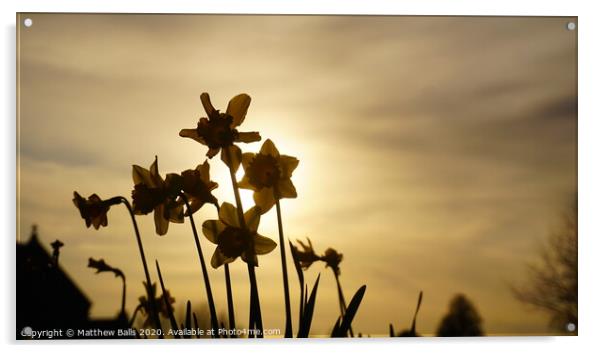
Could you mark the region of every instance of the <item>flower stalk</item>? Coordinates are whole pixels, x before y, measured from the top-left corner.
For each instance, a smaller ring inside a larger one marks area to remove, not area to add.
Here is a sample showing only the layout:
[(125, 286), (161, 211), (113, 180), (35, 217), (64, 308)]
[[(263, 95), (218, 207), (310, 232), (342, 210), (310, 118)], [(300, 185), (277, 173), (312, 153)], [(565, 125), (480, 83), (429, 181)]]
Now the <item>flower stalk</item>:
[[(338, 293), (340, 309), (341, 311), (341, 318), (343, 318), (347, 310), (347, 306), (346, 302), (340, 282), (339, 275), (336, 270), (332, 269), (336, 280)], [(349, 328), (349, 332), (352, 338), (354, 336), (353, 330), (350, 324)]]
[[(144, 250), (142, 243), (140, 234), (133, 210), (129, 202), (126, 198), (120, 196), (110, 200), (117, 200), (124, 204), (128, 211), (130, 215), (133, 226), (135, 233), (140, 254), (143, 265), (144, 270), (147, 284), (146, 288), (151, 305), (152, 310), (151, 314), (155, 323), (156, 327), (162, 332), (162, 328), (158, 312), (158, 307), (153, 294), (150, 288), (150, 284), (151, 282)], [(159, 337), (163, 338), (163, 334), (161, 333)]]
[[(192, 212), (188, 212), (188, 214), (197, 250), (199, 256), (199, 260), (201, 264), (202, 271), (210, 313), (211, 320), (211, 324), (214, 332), (217, 332), (219, 329), (214, 301), (209, 278), (208, 273), (199, 239)], [(190, 210), (190, 205), (187, 196), (184, 194), (180, 194), (185, 203), (187, 210)]]
[(280, 199), (278, 192), (276, 187), (274, 190), (274, 197), (276, 201), (276, 205), (278, 226), (279, 232), (280, 252), (282, 268), (284, 289), (286, 322), (285, 331), (285, 338), (292, 338), (292, 328), (291, 311), (290, 298), (288, 278), (288, 274), (287, 270), (285, 249), (284, 244), (284, 238), (281, 212)]
[[(251, 243), (249, 247), (247, 257), (249, 260), (247, 264), (251, 287), (250, 302), (249, 329), (251, 330), (255, 328), (259, 330), (257, 337), (262, 338), (263, 336), (263, 331), (262, 318), (257, 284), (255, 270), (253, 262), (255, 258), (254, 250), (253, 237), (249, 237)], [(247, 228), (244, 216), (238, 183), (237, 184), (235, 173), (236, 170), (233, 166), (233, 159), (230, 147), (225, 151), (226, 163), (229, 169), (229, 170), (237, 207), (240, 226), (246, 229)], [(250, 333), (249, 337), (252, 338), (254, 334)]]
[(225, 278), (227, 294), (228, 315), (229, 319), (229, 326), (230, 330), (235, 330), (236, 326), (235, 319), (235, 315), (234, 308), (232, 291), (231, 286), (231, 281), (230, 277), (229, 264), (225, 264), (224, 267)]
[(125, 275), (120, 277), (122, 278), (122, 283), (123, 284), (122, 289), (121, 311), (122, 315), (126, 316), (125, 315), (126, 297), (126, 282)]

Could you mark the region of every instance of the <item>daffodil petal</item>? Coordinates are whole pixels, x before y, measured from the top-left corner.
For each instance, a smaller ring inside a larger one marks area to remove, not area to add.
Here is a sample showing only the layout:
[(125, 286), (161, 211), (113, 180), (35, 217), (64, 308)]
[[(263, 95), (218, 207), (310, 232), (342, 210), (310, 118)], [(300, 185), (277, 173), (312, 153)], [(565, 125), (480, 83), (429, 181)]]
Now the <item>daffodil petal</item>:
[(169, 220), (168, 220), (163, 217), (164, 209), (164, 205), (162, 204), (155, 207), (154, 212), (154, 217), (156, 232), (159, 235), (164, 235), (167, 233), (169, 225)]
[(201, 208), (203, 204), (201, 201), (195, 198), (196, 199), (191, 199), (189, 202), (189, 206), (190, 206), (186, 211), (185, 215), (188, 216), (191, 214), (193, 214)]
[(273, 207), (275, 203), (275, 199), (273, 193), (273, 188), (263, 188), (259, 191), (254, 192), (253, 197), (256, 205), (260, 207), (263, 213), (267, 212)]
[(299, 161), (297, 158), (285, 155), (281, 155), (280, 158), (279, 163), (281, 167), (283, 175), (286, 179), (291, 177), (293, 172), (297, 167), (299, 163)]
[(199, 164), (196, 169), (199, 171), (201, 180), (206, 183), (206, 184), (210, 182), (210, 166), (207, 160), (202, 164)]
[(250, 209), (246, 212), (245, 211), (244, 217), (246, 225), (251, 232), (256, 232), (259, 225), (261, 213), (261, 209), (259, 207), (255, 206)]
[(296, 189), (294, 185), (290, 179), (283, 179), (278, 182), (278, 189), (280, 198), (295, 198), (297, 197), (297, 193)]
[(184, 221), (184, 213), (183, 206), (184, 205), (180, 204), (176, 206), (169, 209), (169, 216), (170, 216), (169, 220), (170, 222), (179, 223), (183, 223)]
[(163, 180), (159, 173), (158, 168), (158, 158), (156, 155), (154, 161), (151, 165), (149, 169), (151, 179), (153, 180), (153, 187), (159, 187), (163, 182)]
[(238, 146), (234, 145), (222, 148), (221, 159), (229, 168), (235, 172), (237, 171), (241, 163), (242, 157), (242, 152)]
[(220, 206), (219, 213), (219, 219), (227, 225), (233, 227), (239, 228), (240, 224), (238, 218), (237, 209), (230, 203), (225, 202)]
[(277, 158), (281, 155), (280, 154), (278, 150), (274, 144), (270, 139), (266, 139), (261, 148), (259, 153), (265, 155), (269, 155), (274, 157)]
[(240, 125), (244, 120), (251, 102), (251, 97), (246, 94), (240, 94), (230, 99), (226, 112), (227, 114), (233, 117), (232, 127), (236, 127)]
[(255, 190), (254, 186), (252, 185), (251, 184), (248, 176), (246, 175), (244, 175), (242, 180), (238, 183), (239, 188), (247, 189), (251, 190)]
[(265, 237), (259, 234), (255, 234), (254, 239), (255, 252), (257, 255), (261, 255), (269, 253), (276, 248), (277, 244), (271, 239), (267, 237)]
[(222, 222), (218, 220), (208, 220), (203, 223), (202, 227), (202, 231), (206, 238), (212, 243), (217, 244), (219, 235), (221, 233), (225, 230), (226, 226)]
[(150, 187), (154, 186), (153, 185), (153, 182), (149, 171), (146, 169), (137, 165), (133, 165), (132, 172), (132, 176), (134, 184), (138, 184), (142, 183)]
[(210, 97), (208, 93), (205, 92), (201, 94), (200, 99), (204, 108), (205, 112), (207, 113), (208, 117), (210, 117), (215, 113), (215, 109), (212, 104), (210, 100)]
[(247, 152), (242, 154), (242, 161), (243, 169), (246, 171), (255, 157), (257, 155), (254, 153)]
[(219, 249), (220, 248), (216, 248), (211, 259), (211, 266), (215, 269), (219, 268), (221, 265), (233, 262), (235, 260), (234, 258), (230, 258), (224, 255)]
[(236, 142), (250, 143), (260, 141), (261, 139), (259, 132), (238, 132)]
[(210, 148), (206, 154), (207, 157), (211, 159), (212, 158), (219, 153), (220, 149), (221, 148)]
[(198, 133), (196, 129), (182, 129), (179, 134), (180, 137), (183, 137), (190, 138), (204, 145), (207, 145), (202, 137), (198, 135)]
[(83, 197), (76, 191), (74, 191), (73, 196), (74, 194), (73, 202), (75, 206), (79, 209), (83, 201)]

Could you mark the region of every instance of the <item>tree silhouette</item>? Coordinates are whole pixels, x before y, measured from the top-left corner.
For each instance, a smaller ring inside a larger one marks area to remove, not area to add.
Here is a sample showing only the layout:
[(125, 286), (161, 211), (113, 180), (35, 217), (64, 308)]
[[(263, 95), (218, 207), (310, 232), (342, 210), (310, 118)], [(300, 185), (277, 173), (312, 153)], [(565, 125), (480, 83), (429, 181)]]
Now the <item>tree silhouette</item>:
[(463, 294), (458, 294), (450, 301), (449, 310), (440, 323), (437, 332), (437, 336), (447, 337), (460, 336), (479, 336), (483, 335), (483, 331), (481, 327), (482, 320), (473, 303)]
[(574, 324), (573, 330), (576, 334), (577, 322), (578, 278), (577, 233), (577, 201), (575, 197), (574, 203), (566, 213), (560, 226), (557, 230), (551, 233), (541, 250), (539, 263), (528, 264), (528, 282), (521, 287), (513, 287), (512, 289), (516, 298), (524, 303), (544, 311), (550, 315), (550, 327), (565, 331), (570, 323)]

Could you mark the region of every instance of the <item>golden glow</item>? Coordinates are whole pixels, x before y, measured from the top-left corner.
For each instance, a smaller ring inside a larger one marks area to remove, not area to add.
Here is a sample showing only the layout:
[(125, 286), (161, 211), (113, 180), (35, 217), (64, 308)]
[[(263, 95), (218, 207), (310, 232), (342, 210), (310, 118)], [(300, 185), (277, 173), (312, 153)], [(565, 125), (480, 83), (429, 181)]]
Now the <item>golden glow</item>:
[[(340, 277), (348, 299), (362, 284), (367, 284), (366, 294), (353, 328), (371, 336), (388, 335), (389, 322), (402, 329), (408, 325), (418, 292), (425, 291), (417, 326), (420, 333), (433, 334), (452, 295), (462, 291), (477, 304), (488, 334), (549, 332), (545, 315), (527, 310), (513, 298), (507, 284), (524, 276), (524, 263), (538, 254), (536, 245), (555, 223), (559, 212), (576, 191), (576, 32), (566, 30), (567, 18), (251, 16), (161, 16), (30, 14), (35, 25), (19, 33), (20, 96), (19, 227), (25, 240), (32, 223), (38, 224), (41, 242), (48, 244), (58, 238), (64, 243), (60, 261), (93, 302), (93, 317), (113, 316), (119, 307), (120, 284), (85, 268), (89, 257), (100, 258), (123, 270), (128, 279), (127, 309), (132, 312), (141, 293), (143, 276), (127, 214), (120, 208), (110, 210), (107, 229), (86, 229), (71, 201), (73, 190), (106, 198), (118, 195), (132, 196), (131, 164), (148, 166), (158, 154), (161, 173), (180, 172), (205, 162), (206, 147), (177, 135), (182, 128), (194, 128), (204, 112), (198, 95), (210, 91), (214, 106), (224, 111), (230, 98), (245, 91), (253, 98), (242, 131), (259, 131), (264, 140), (270, 137), (281, 153), (301, 160), (292, 178), (299, 198), (282, 200), (285, 237), (292, 240), (310, 237), (318, 254), (332, 247), (343, 253)], [(195, 306), (203, 303), (198, 259), (188, 223), (170, 225), (166, 236), (156, 236), (152, 217), (138, 217), (149, 261), (159, 260), (178, 309), (190, 298)], [(278, 250), (261, 257), (258, 275), (266, 327), (282, 327), (282, 284)], [(313, 333), (328, 334), (338, 314), (336, 283), (322, 265), (313, 265), (305, 274), (311, 282), (322, 272)], [(214, 194), (220, 202), (235, 203), (229, 173), (218, 155), (211, 160), (211, 179), (220, 183)], [(248, 275), (242, 263), (232, 263), (232, 279), (239, 318), (247, 318)], [(211, 270), (218, 310), (225, 313), (224, 272)], [(274, 240), (279, 239), (274, 209), (261, 218), (260, 233)], [(215, 208), (205, 207), (194, 216), (197, 224), (216, 217)], [(289, 262), (293, 306), (297, 303), (296, 273)], [(252, 191), (240, 190), (244, 208), (253, 206)], [(239, 144), (244, 152), (258, 152), (262, 142)], [(211, 254), (215, 246), (203, 241), (204, 253)]]

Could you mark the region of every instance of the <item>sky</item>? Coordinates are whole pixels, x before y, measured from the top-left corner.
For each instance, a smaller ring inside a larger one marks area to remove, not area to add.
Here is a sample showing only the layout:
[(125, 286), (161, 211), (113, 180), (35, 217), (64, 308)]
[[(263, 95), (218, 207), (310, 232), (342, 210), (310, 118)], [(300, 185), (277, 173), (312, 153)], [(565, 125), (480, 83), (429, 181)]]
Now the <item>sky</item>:
[[(510, 286), (526, 281), (526, 264), (536, 260), (540, 245), (557, 226), (577, 192), (577, 36), (565, 26), (572, 18), (337, 16), (158, 15), (98, 15), (28, 14), (34, 25), (19, 28), (18, 77), (18, 240), (27, 241), (32, 224), (37, 224), (41, 241), (47, 246), (57, 238), (64, 242), (59, 262), (93, 303), (91, 316), (109, 317), (119, 312), (121, 283), (110, 275), (98, 274), (86, 267), (88, 257), (101, 258), (124, 271), (128, 280), (127, 308), (132, 313), (142, 292), (143, 271), (126, 208), (112, 208), (107, 229), (87, 229), (71, 201), (74, 189), (84, 196), (96, 193), (104, 198), (132, 195), (131, 165), (149, 166), (157, 154), (161, 174), (193, 168), (205, 160), (206, 147), (177, 135), (182, 128), (193, 128), (204, 114), (199, 95), (208, 91), (216, 108), (224, 110), (230, 98), (244, 92), (253, 98), (241, 131), (257, 131), (274, 142), (282, 154), (296, 156), (301, 161), (292, 178), (299, 197), (282, 201), (284, 234), (289, 240), (310, 238), (319, 254), (331, 246), (344, 254), (340, 278), (348, 301), (363, 283), (368, 288), (353, 325), (354, 331), (373, 336), (388, 335), (389, 322), (399, 330), (410, 326), (419, 291), (425, 291), (416, 329), (425, 335), (434, 334), (452, 296), (462, 292), (475, 303), (487, 334), (550, 334), (546, 316), (525, 306), (513, 297)], [(171, 225), (167, 236), (156, 236), (151, 215), (138, 217), (148, 261), (159, 260), (166, 284), (180, 308), (190, 299), (194, 306), (204, 307), (205, 293), (189, 223)], [(261, 257), (257, 273), (265, 328), (284, 328), (284, 309), (279, 249)], [(329, 334), (338, 314), (336, 286), (332, 273), (318, 262), (304, 274), (310, 283), (322, 273), (312, 328), (313, 335)], [(239, 259), (231, 266), (237, 320), (248, 321), (248, 278), (245, 266)], [(212, 179), (220, 184), (215, 194), (221, 202), (235, 203), (226, 166), (216, 157), (210, 161)], [(209, 270), (218, 312), (226, 314), (224, 275), (223, 269)], [(276, 214), (274, 209), (262, 217), (259, 233), (278, 241)], [(294, 326), (297, 321), (298, 283), (290, 257), (289, 271)], [(207, 207), (195, 214), (196, 223), (216, 218), (215, 208)], [(260, 142), (240, 145), (244, 152), (258, 152)], [(201, 238), (207, 262), (215, 246)], [(243, 207), (253, 206), (252, 193), (243, 191)]]

